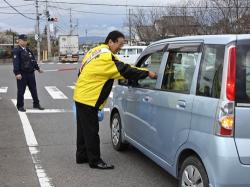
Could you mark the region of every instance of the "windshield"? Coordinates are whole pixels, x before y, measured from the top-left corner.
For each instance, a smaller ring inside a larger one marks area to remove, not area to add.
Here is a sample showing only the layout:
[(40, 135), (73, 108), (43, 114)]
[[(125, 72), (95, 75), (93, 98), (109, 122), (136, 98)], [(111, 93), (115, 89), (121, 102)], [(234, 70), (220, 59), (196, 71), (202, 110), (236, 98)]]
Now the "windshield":
[(236, 78), (236, 102), (243, 103), (250, 103), (250, 40), (243, 40), (237, 42), (237, 59)]

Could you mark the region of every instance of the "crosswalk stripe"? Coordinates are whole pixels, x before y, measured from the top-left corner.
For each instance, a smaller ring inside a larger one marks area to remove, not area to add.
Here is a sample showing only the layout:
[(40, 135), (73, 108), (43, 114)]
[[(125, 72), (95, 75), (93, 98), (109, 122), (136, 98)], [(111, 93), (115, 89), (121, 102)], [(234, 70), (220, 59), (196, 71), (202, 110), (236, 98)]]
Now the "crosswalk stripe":
[(64, 92), (62, 92), (55, 86), (45, 86), (45, 88), (53, 99), (67, 99), (67, 96), (62, 93)]
[(26, 88), (24, 96), (24, 99), (32, 99), (31, 93), (30, 92), (27, 86)]
[(43, 110), (33, 109), (26, 109), (26, 113), (59, 113), (74, 112), (72, 110), (60, 109), (47, 109)]
[(7, 91), (8, 87), (0, 87), (0, 93), (7, 93)]
[(75, 88), (75, 86), (66, 86), (74, 90)]

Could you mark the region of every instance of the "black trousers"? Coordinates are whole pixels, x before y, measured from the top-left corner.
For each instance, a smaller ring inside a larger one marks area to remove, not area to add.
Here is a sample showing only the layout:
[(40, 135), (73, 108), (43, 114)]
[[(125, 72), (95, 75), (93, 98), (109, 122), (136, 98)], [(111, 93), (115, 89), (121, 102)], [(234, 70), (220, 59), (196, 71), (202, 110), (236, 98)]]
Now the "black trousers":
[(77, 125), (77, 147), (76, 156), (82, 158), (86, 158), (88, 159), (90, 164), (92, 164), (97, 163), (100, 159), (100, 142), (99, 133), (98, 111), (96, 108), (76, 102), (75, 103), (76, 107)]
[(35, 74), (34, 72), (30, 73), (21, 73), (22, 77), (22, 79), (21, 80), (17, 80), (17, 107), (19, 108), (24, 106), (24, 95), (26, 87), (27, 85), (31, 93), (33, 100), (33, 105), (37, 105), (39, 104), (39, 100), (38, 98), (36, 85)]

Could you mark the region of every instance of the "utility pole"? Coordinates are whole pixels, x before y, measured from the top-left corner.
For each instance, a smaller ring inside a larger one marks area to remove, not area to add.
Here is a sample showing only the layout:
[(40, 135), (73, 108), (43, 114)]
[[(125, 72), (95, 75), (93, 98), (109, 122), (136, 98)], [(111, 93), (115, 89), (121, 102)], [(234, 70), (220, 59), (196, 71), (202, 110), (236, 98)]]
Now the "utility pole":
[(37, 41), (37, 61), (40, 62), (40, 35), (39, 20), (38, 5), (38, 0), (35, 0), (36, 8), (36, 30), (35, 28), (36, 32), (36, 36), (35, 38)]
[(48, 1), (46, 0), (46, 11), (45, 9), (46, 13), (45, 11), (46, 17), (46, 25), (47, 35), (47, 39), (48, 53), (48, 60), (51, 56), (51, 49), (50, 34), (50, 24), (48, 20), (50, 17), (50, 15), (48, 9)]
[(72, 21), (72, 16), (71, 7), (70, 10), (70, 34), (71, 36), (73, 32)]
[(78, 18), (77, 20), (76, 28), (77, 34), (78, 35), (79, 34), (78, 31), (78, 27), (79, 23), (78, 22)]
[(129, 9), (129, 43), (131, 46), (132, 42), (131, 39), (132, 41), (131, 36), (131, 9)]
[(13, 31), (12, 35), (13, 39), (12, 37), (13, 46), (12, 49), (14, 49), (15, 45), (15, 33)]

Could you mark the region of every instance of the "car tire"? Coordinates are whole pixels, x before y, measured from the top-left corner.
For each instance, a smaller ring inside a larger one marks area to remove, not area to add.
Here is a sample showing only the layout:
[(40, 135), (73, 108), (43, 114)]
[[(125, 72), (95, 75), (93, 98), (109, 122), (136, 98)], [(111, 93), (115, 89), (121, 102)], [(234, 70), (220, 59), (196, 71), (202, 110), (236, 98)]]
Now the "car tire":
[(111, 141), (114, 149), (118, 151), (120, 151), (125, 150), (128, 146), (128, 144), (127, 143), (123, 143), (122, 136), (122, 126), (120, 116), (118, 113), (116, 113), (112, 116), (111, 121)]
[(205, 187), (209, 187), (209, 181), (205, 168), (202, 163), (198, 158), (194, 156), (190, 156), (185, 159), (181, 166), (181, 168), (178, 175), (179, 185), (179, 187), (190, 187), (194, 186)]

